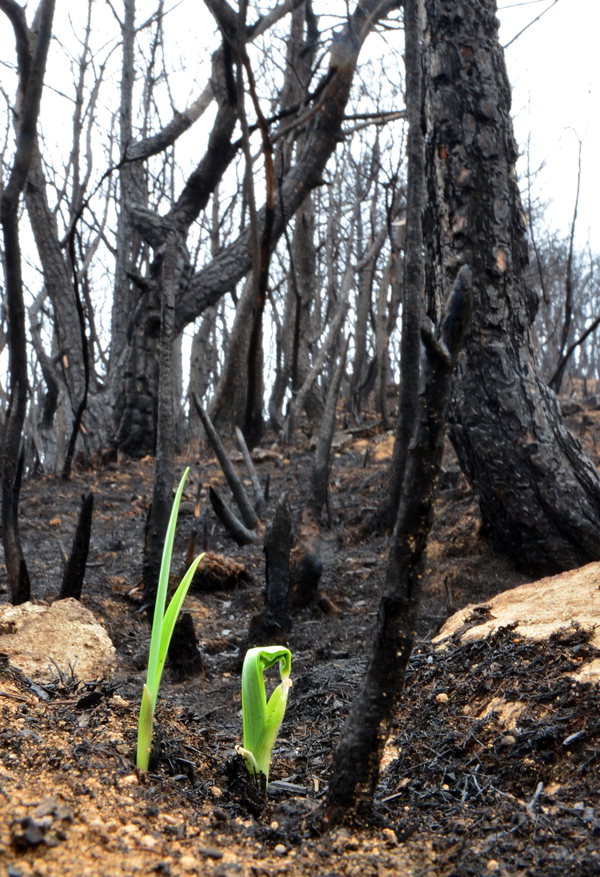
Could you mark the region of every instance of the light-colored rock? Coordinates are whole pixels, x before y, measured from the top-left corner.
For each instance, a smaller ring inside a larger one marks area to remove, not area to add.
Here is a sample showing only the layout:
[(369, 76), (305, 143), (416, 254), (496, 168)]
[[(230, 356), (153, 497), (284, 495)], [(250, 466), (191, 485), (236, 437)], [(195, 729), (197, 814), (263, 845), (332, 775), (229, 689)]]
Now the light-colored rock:
[(113, 671), (115, 660), (115, 649), (106, 631), (90, 610), (74, 599), (68, 598), (49, 605), (41, 605), (28, 602), (16, 606), (6, 605), (0, 606), (0, 651), (8, 655), (10, 665), (19, 669), (31, 679), (40, 682), (47, 682), (56, 678), (57, 672), (53, 660), (63, 672), (69, 673), (71, 667), (77, 679), (87, 681), (108, 677)]
[[(600, 649), (600, 563), (596, 562), (574, 570), (519, 586), (501, 593), (484, 604), (471, 604), (451, 616), (442, 627), (434, 642), (442, 643), (462, 628), (476, 608), (488, 607), (489, 613), (488, 619), (466, 629), (461, 635), (461, 641), (466, 642), (485, 638), (498, 629), (516, 623), (516, 629), (521, 635), (537, 640), (547, 639), (555, 632), (574, 623), (592, 631), (592, 643)], [(584, 664), (573, 677), (581, 681), (600, 681), (600, 658)]]

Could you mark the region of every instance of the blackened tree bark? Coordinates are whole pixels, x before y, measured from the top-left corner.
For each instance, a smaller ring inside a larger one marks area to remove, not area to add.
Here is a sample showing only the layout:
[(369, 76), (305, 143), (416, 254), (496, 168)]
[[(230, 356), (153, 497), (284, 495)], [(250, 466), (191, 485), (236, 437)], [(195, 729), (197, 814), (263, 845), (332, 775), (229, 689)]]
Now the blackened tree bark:
[(94, 502), (92, 491), (82, 496), (82, 501), (71, 552), (64, 571), (59, 599), (73, 598), (80, 600), (82, 592), (89, 550)]
[(159, 388), (157, 418), (157, 437), (152, 502), (149, 514), (143, 564), (144, 602), (150, 613), (154, 606), (165, 536), (171, 509), (175, 474), (175, 453), (176, 443), (174, 409), (175, 402), (174, 381), (174, 314), (175, 302), (182, 271), (181, 263), (185, 258), (182, 233), (174, 227), (168, 235), (163, 248), (157, 255), (161, 304), (159, 342)]
[[(140, 237), (133, 225), (129, 209), (130, 204), (147, 204), (147, 194), (141, 162), (124, 161), (119, 169), (119, 191), (113, 305), (111, 319), (111, 340), (110, 355), (112, 380), (127, 346), (127, 331), (136, 297), (130, 277), (141, 245)], [(133, 93), (135, 78), (135, 22), (136, 0), (126, 0), (123, 4), (123, 18), (120, 24), (122, 40), (122, 51), (119, 120), (119, 148), (122, 156), (127, 158), (132, 142)]]
[[(158, 408), (159, 382), (159, 367), (156, 341), (160, 334), (161, 294), (153, 276), (141, 284), (141, 293), (130, 330), (131, 335), (123, 372), (122, 393), (116, 407), (118, 419), (117, 442), (121, 449), (135, 457), (154, 453), (156, 445), (156, 413)], [(222, 101), (214, 123), (205, 155), (187, 181), (176, 203), (165, 217), (159, 217), (145, 210), (132, 210), (136, 226), (142, 235), (155, 250), (159, 251), (171, 231), (177, 228), (181, 241), (185, 240), (187, 229), (206, 205), (212, 192), (235, 153), (230, 141), (236, 119), (235, 108), (229, 104), (226, 95), (221, 95)], [(188, 279), (189, 264), (180, 263), (182, 273), (178, 281), (178, 299)], [(156, 275), (156, 264), (153, 269)]]
[(36, 17), (36, 32), (35, 39), (27, 26), (23, 8), (11, 0), (1, 0), (0, 9), (9, 17), (16, 37), (19, 74), (19, 97), (17, 111), (17, 147), (8, 182), (0, 200), (0, 221), (2, 226), (6, 272), (6, 301), (8, 332), (10, 387), (9, 405), (2, 438), (2, 535), (8, 579), (12, 603), (22, 603), (30, 598), (30, 579), (21, 546), (18, 522), (18, 507), (23, 462), (22, 453), (22, 431), (27, 406), (28, 386), (25, 320), (18, 209), (34, 154), (37, 124), (54, 12), (54, 0), (41, 0)]
[(477, 492), (485, 528), (496, 544), (530, 574), (548, 574), (600, 558), (600, 478), (576, 439), (566, 429), (555, 397), (537, 375), (529, 333), (538, 302), (524, 282), (527, 254), (525, 223), (515, 172), (517, 153), (510, 116), (511, 96), (502, 48), (499, 42), (495, 0), (426, 0), (426, 57), (425, 98), (428, 193), (425, 229), (429, 253), (428, 294), (430, 311), (438, 313), (444, 287), (463, 261), (473, 265), (473, 319), (466, 340), (451, 410), (451, 437), (463, 468)]
[(422, 255), (423, 245), (423, 213), (425, 197), (425, 166), (422, 109), (423, 85), (422, 64), (423, 59), (421, 36), (422, 27), (421, 2), (405, 5), (405, 44), (406, 110), (408, 127), (407, 142), (407, 155), (408, 167), (406, 253), (403, 265), (398, 259), (397, 271), (402, 266), (404, 272), (401, 344), (401, 370), (399, 408), (390, 476), (389, 498), (385, 516), (387, 525), (391, 530), (395, 521), (409, 448), (417, 419), (420, 351), (420, 329), (423, 307), (424, 267)]
[[(355, 813), (370, 809), (379, 774), (381, 758), (395, 708), (402, 690), (405, 673), (414, 644), (423, 576), (423, 560), (432, 521), (433, 498), (441, 461), (452, 376), (471, 309), (470, 269), (463, 265), (448, 301), (447, 310), (437, 337), (427, 328), (422, 333), (426, 354), (424, 369), (424, 388), (419, 402), (415, 437), (408, 451), (404, 480), (386, 569), (385, 592), (380, 602), (372, 654), (361, 688), (356, 697), (335, 753), (333, 771), (325, 804), (325, 820), (333, 824)], [(418, 0), (406, 0), (406, 10), (413, 11)]]

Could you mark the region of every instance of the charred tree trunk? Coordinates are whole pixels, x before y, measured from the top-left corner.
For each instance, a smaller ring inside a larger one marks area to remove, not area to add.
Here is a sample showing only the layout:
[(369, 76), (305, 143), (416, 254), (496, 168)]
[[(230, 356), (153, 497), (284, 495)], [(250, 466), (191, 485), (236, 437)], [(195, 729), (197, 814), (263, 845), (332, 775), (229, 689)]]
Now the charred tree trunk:
[(74, 537), (71, 553), (64, 571), (59, 599), (64, 599), (69, 597), (79, 600), (81, 596), (88, 556), (91, 532), (94, 499), (93, 493), (89, 493), (83, 496), (77, 525)]
[[(395, 0), (362, 0), (354, 9), (332, 49), (330, 69), (313, 94), (313, 103), (301, 110), (298, 121), (284, 122), (272, 139), (279, 141), (289, 134), (296, 137), (302, 132), (306, 135), (296, 155), (296, 161), (278, 182), (274, 206), (267, 202), (257, 213), (258, 228), (264, 230), (267, 212), (272, 209), (272, 225), (268, 238), (268, 250), (272, 251), (289, 221), (312, 190), (323, 184), (323, 169), (337, 145), (360, 48), (375, 23), (399, 5)], [(144, 239), (155, 249), (165, 238), (165, 224), (173, 220), (190, 225), (202, 209), (238, 148), (232, 137), (236, 118), (227, 105), (227, 91), (216, 75), (211, 84), (216, 93), (224, 93), (205, 157), (187, 183), (178, 202), (166, 217), (160, 217), (142, 209), (134, 211), (134, 224)], [(238, 238), (225, 248), (208, 264), (194, 275), (177, 298), (175, 330), (177, 334), (237, 285), (252, 269), (255, 261), (251, 230), (247, 226)], [(118, 445), (132, 455), (144, 453), (127, 434), (126, 426), (138, 420), (143, 425), (142, 436), (147, 436), (149, 445), (153, 442), (154, 424), (148, 412), (128, 411), (127, 406), (135, 408), (135, 396), (130, 396), (125, 407), (120, 401), (118, 411), (120, 423)], [(135, 339), (140, 334), (141, 352), (151, 351), (148, 340), (134, 325), (127, 353), (126, 379), (145, 383), (150, 391), (152, 383), (141, 369)], [(212, 5), (229, 17), (227, 4)], [(130, 149), (127, 157), (138, 157), (137, 150)]]
[(9, 587), (12, 603), (22, 603), (30, 598), (30, 579), (21, 546), (18, 519), (19, 496), (23, 466), (22, 433), (27, 404), (28, 386), (25, 317), (19, 226), (19, 203), (34, 156), (37, 124), (54, 12), (54, 0), (45, 0), (39, 5), (35, 39), (28, 29), (22, 7), (15, 3), (4, 0), (0, 8), (10, 19), (16, 37), (19, 74), (19, 88), (17, 112), (17, 148), (7, 184), (0, 199), (0, 223), (2, 227), (6, 272), (6, 303), (8, 330), (10, 389), (9, 405), (2, 437), (2, 536)]
[(167, 237), (163, 251), (156, 256), (159, 267), (161, 295), (159, 346), (159, 389), (157, 419), (157, 439), (152, 501), (149, 518), (143, 564), (144, 602), (146, 606), (153, 609), (154, 605), (165, 536), (171, 510), (175, 472), (175, 450), (176, 444), (174, 410), (175, 400), (174, 361), (174, 318), (175, 302), (182, 271), (182, 260), (184, 256), (183, 235), (174, 228)]
[(320, 519), (323, 507), (327, 507), (331, 462), (331, 454), (335, 423), (337, 404), (341, 384), (344, 374), (349, 343), (349, 339), (345, 339), (340, 358), (333, 375), (327, 395), (322, 420), (317, 436), (314, 461), (311, 473), (311, 499), (309, 507), (316, 520)]
[(527, 253), (524, 217), (515, 172), (517, 153), (510, 115), (510, 90), (502, 48), (499, 42), (495, 0), (425, 0), (426, 20), (425, 110), (427, 130), (428, 207), (425, 224), (426, 242), (430, 254), (428, 284), (430, 309), (438, 312), (443, 290), (459, 263), (469, 260), (473, 267), (473, 320), (467, 336), (450, 414), (451, 436), (462, 467), (478, 494), (484, 526), (495, 543), (530, 574), (549, 574), (600, 558), (600, 480), (595, 469), (565, 425), (555, 398), (536, 373), (529, 331), (537, 309), (537, 299), (524, 284)]
[[(381, 757), (414, 643), (423, 575), (423, 561), (431, 524), (434, 492), (441, 461), (452, 374), (460, 349), (462, 334), (453, 330), (455, 324), (465, 328), (471, 305), (469, 268), (465, 266), (461, 270), (452, 294), (449, 298), (447, 314), (437, 338), (429, 331), (422, 332), (426, 355), (423, 390), (414, 440), (409, 449), (404, 482), (391, 543), (386, 574), (386, 591), (380, 602), (373, 652), (360, 691), (355, 699), (335, 754), (333, 771), (325, 807), (325, 816), (328, 822), (339, 822), (346, 816), (371, 807), (379, 772)], [(414, 10), (418, 1), (406, 0), (407, 26), (409, 9)]]
[(247, 369), (255, 299), (254, 285), (251, 276), (246, 283), (237, 305), (234, 319), (229, 338), (225, 360), (220, 378), (210, 405), (210, 416), (216, 429), (223, 435), (232, 435), (236, 426), (242, 428), (244, 424), (244, 415), (247, 407), (248, 381)]
[[(140, 297), (128, 328), (128, 344), (123, 358), (122, 379), (115, 406), (115, 418), (117, 426), (116, 445), (127, 454), (140, 457), (154, 452), (157, 439), (156, 417), (158, 410), (159, 386), (158, 382), (159, 366), (158, 340), (161, 323), (161, 294), (156, 286), (156, 264), (149, 278), (140, 282)], [(231, 138), (236, 118), (235, 111), (223, 96), (210, 137), (206, 154), (188, 179), (178, 200), (166, 216), (161, 217), (129, 204), (136, 228), (156, 253), (160, 251), (172, 230), (177, 229), (177, 238), (185, 243), (187, 230), (207, 203), (210, 196), (235, 153)], [(189, 281), (190, 262), (178, 261), (181, 273), (177, 279), (178, 299)], [(174, 329), (173, 343), (181, 328)]]
[[(136, 294), (130, 278), (132, 269), (136, 268), (139, 254), (142, 245), (140, 237), (133, 225), (129, 209), (131, 204), (147, 204), (147, 194), (144, 171), (140, 162), (127, 161), (121, 165), (118, 172), (119, 183), (118, 216), (117, 220), (115, 272), (111, 321), (110, 380), (114, 385), (118, 380), (118, 373), (128, 343), (127, 332), (135, 302)], [(123, 158), (132, 142), (133, 91), (135, 80), (135, 20), (136, 0), (126, 0), (123, 4), (123, 18), (121, 22), (122, 50), (119, 117), (119, 150)]]
[(264, 546), (266, 571), (265, 606), (264, 611), (252, 617), (249, 628), (249, 645), (256, 645), (266, 641), (285, 641), (292, 626), (290, 610), (290, 553), (292, 546), (292, 525), (289, 505), (284, 494), (279, 501), (270, 524), (265, 533)]
[[(405, 64), (407, 119), (408, 124), (407, 147), (408, 171), (406, 245), (406, 254), (403, 266), (404, 272), (401, 347), (401, 370), (399, 407), (390, 477), (389, 497), (386, 512), (386, 522), (390, 530), (394, 524), (410, 445), (418, 415), (418, 398), (420, 350), (420, 328), (423, 305), (424, 267), (422, 255), (423, 243), (423, 230), (422, 226), (425, 191), (424, 139), (422, 125), (422, 55), (420, 34), (422, 26), (419, 3), (414, 9), (415, 20), (414, 26), (419, 32), (416, 38), (405, 40)], [(399, 259), (395, 270), (401, 270)]]

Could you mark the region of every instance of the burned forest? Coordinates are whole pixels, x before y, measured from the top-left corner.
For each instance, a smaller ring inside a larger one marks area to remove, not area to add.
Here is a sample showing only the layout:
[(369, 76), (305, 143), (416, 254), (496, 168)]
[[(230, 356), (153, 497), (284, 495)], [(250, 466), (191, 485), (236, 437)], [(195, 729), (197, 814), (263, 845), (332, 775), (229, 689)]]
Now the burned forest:
[(156, 0), (17, 3), (0, 0), (2, 139), (0, 143), (0, 454), (2, 563), (0, 567), (0, 863), (11, 877), (150, 874), (251, 875), (590, 875), (599, 873), (600, 497), (600, 255), (580, 244), (581, 142), (573, 213), (561, 231), (551, 227), (514, 129), (509, 52), (502, 45), (496, 0), (393, 0), (166, 3)]

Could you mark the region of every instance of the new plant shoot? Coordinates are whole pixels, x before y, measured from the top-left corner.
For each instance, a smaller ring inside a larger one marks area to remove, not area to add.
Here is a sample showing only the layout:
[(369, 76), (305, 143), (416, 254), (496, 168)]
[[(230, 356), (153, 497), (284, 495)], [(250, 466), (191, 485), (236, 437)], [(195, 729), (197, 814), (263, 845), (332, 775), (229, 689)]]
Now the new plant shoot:
[(155, 602), (148, 661), (147, 678), (143, 690), (139, 716), (136, 763), (138, 768), (144, 771), (148, 769), (151, 751), (153, 722), (159, 686), (175, 624), (193, 577), (204, 554), (195, 558), (183, 577), (165, 611), (173, 546), (179, 508), (185, 482), (189, 472), (189, 467), (184, 471), (175, 496), (165, 538)]
[[(268, 781), (272, 750), (284, 716), (291, 681), (290, 676), (292, 655), (289, 649), (279, 646), (270, 646), (261, 648), (252, 648), (247, 651), (243, 664), (241, 692), (242, 696), (243, 746), (238, 746), (237, 751), (244, 757), (247, 769), (257, 786), (266, 791)], [(278, 663), (281, 682), (275, 688), (267, 702), (264, 671)]]

